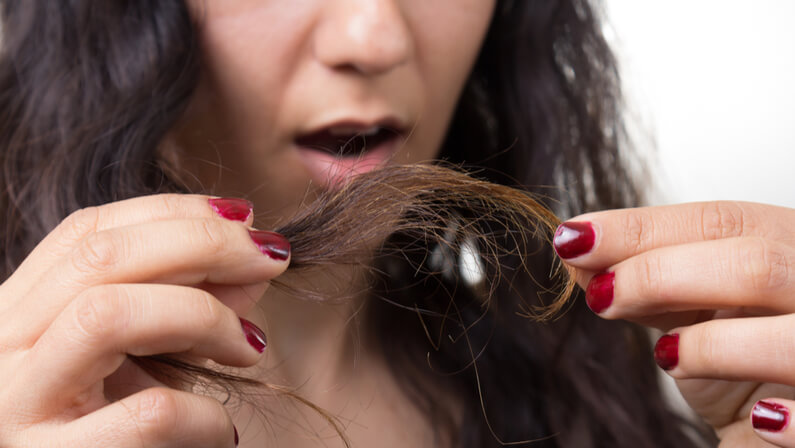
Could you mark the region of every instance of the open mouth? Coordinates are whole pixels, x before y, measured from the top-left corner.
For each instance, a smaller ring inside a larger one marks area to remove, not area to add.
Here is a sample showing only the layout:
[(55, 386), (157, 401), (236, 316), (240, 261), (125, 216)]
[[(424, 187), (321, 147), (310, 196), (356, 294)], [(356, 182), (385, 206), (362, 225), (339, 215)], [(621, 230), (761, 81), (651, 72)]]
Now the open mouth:
[(321, 151), (339, 157), (358, 157), (377, 148), (384, 146), (385, 144), (397, 142), (404, 133), (398, 128), (386, 126), (374, 126), (368, 127), (339, 125), (327, 128), (296, 138), (295, 143), (300, 147)]
[(398, 126), (392, 126), (386, 123), (375, 125), (363, 125), (359, 123), (340, 123), (298, 136), (294, 141), (299, 153), (313, 179), (321, 185), (333, 188), (339, 187), (353, 176), (374, 170), (390, 161), (405, 140), (405, 132)]

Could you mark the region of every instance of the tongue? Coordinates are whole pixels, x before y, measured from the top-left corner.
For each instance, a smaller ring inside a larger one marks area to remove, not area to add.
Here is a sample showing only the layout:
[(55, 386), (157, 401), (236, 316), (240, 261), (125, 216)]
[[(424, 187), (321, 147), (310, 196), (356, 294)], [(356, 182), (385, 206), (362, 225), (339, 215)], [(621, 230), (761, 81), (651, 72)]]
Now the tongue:
[(296, 140), (296, 144), (302, 147), (323, 151), (338, 156), (357, 156), (366, 152), (395, 137), (396, 136), (381, 129), (374, 135), (366, 136), (362, 134), (340, 135), (333, 135), (327, 130), (300, 137)]

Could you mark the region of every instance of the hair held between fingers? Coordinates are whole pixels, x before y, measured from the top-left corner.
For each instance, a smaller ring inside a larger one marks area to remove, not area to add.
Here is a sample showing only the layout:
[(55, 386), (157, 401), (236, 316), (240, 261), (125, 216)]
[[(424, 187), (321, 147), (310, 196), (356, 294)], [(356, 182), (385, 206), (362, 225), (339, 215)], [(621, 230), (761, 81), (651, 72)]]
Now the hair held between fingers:
[[(324, 192), (290, 220), (274, 229), (289, 240), (292, 248), (290, 271), (298, 273), (326, 269), (338, 265), (352, 265), (372, 275), (375, 257), (401, 256), (409, 240), (411, 246), (425, 248), (442, 247), (449, 256), (460, 259), (464, 241), (475, 242), (478, 256), (487, 269), (479, 285), (468, 285), (486, 307), (493, 298), (496, 285), (508, 276), (501, 263), (504, 257), (521, 260), (520, 267), (528, 275), (527, 254), (536, 244), (549, 244), (560, 219), (527, 192), (481, 180), (459, 170), (439, 164), (392, 165), (357, 176), (338, 190)], [(345, 441), (343, 425), (323, 410), (282, 386), (264, 383), (248, 378), (194, 365), (166, 355), (133, 359), (143, 368), (167, 383), (180, 387), (191, 384), (211, 390), (219, 390), (245, 400), (244, 390), (258, 389), (262, 392), (289, 396), (321, 414)], [(552, 319), (563, 309), (576, 284), (561, 262), (550, 275), (558, 277), (559, 289), (556, 300), (544, 306), (529, 305), (515, 312), (539, 320)], [(313, 301), (344, 300), (337, 292), (318, 291), (290, 281), (288, 276), (271, 281), (273, 286), (288, 291), (299, 298)], [(415, 268), (419, 277), (442, 276), (438, 268), (424, 262)], [(394, 234), (401, 234), (400, 245), (391, 243)], [(515, 265), (509, 268), (511, 277), (517, 275)], [(462, 283), (458, 277), (453, 282)]]

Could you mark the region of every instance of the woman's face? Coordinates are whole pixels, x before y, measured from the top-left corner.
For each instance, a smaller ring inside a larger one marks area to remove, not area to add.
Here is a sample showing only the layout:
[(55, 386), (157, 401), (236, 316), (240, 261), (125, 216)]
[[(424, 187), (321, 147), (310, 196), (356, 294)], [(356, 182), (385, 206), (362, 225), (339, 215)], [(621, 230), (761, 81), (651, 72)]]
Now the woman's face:
[(193, 102), (172, 135), (182, 150), (187, 168), (207, 187), (217, 194), (246, 196), (255, 201), (260, 216), (266, 210), (265, 223), (292, 213), (315, 185), (332, 188), (342, 183), (348, 174), (366, 171), (384, 162), (407, 163), (431, 159), (437, 154), (463, 86), (475, 60), (493, 13), (494, 0), (187, 0), (199, 24), (202, 42), (204, 72)]

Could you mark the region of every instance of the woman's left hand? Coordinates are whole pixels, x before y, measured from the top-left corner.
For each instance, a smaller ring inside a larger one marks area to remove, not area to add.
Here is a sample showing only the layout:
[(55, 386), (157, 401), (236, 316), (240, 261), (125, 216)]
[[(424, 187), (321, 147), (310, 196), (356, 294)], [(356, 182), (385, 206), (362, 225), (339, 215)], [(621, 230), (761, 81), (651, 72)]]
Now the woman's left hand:
[(726, 446), (768, 446), (795, 447), (795, 426), (789, 423), (795, 408), (795, 210), (759, 204), (735, 202), (709, 202), (659, 207), (618, 210), (581, 215), (563, 224), (556, 233), (555, 246), (558, 253), (575, 270), (578, 283), (585, 288), (588, 305), (602, 317), (608, 319), (626, 319), (663, 330), (666, 334), (660, 338), (654, 350), (657, 363), (672, 376), (691, 407), (713, 426)]

